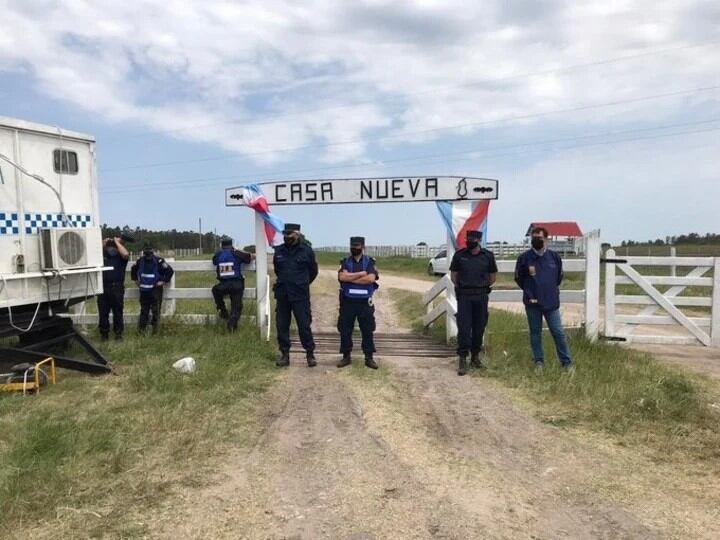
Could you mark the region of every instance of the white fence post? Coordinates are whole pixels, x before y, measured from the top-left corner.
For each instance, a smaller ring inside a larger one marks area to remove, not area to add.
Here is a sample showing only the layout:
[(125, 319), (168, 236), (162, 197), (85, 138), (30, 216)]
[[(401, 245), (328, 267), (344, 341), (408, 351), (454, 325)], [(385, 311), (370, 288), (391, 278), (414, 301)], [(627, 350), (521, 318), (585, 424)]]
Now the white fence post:
[[(162, 313), (163, 316), (171, 316), (175, 315), (177, 303), (176, 299), (172, 298), (167, 298), (163, 300)], [(174, 272), (170, 282), (163, 286), (164, 289), (163, 294), (165, 297), (170, 296), (165, 293), (169, 290), (175, 289), (176, 278), (176, 274)], [(175, 262), (175, 258), (173, 257), (165, 259), (171, 265)]]
[(586, 336), (589, 340), (594, 341), (598, 340), (599, 330), (599, 315), (600, 311), (599, 307), (600, 293), (600, 258), (601, 252), (600, 231), (596, 230), (589, 233), (586, 238), (586, 255), (585, 298), (585, 328)]
[[(674, 263), (671, 267), (670, 271), (670, 275), (674, 277), (677, 276), (677, 267)], [(674, 247), (674, 246), (670, 248), (670, 256), (674, 258), (677, 255), (676, 250), (677, 252), (676, 247)]]
[(256, 322), (260, 332), (261, 336), (265, 336), (268, 323), (267, 317), (268, 307), (268, 296), (267, 292), (269, 284), (268, 274), (267, 249), (264, 222), (259, 213), (255, 211), (255, 240), (256, 262)]
[[(446, 291), (446, 300), (449, 304), (456, 303), (454, 291), (454, 285), (452, 282), (451, 277), (450, 264), (454, 255), (455, 251), (454, 243), (455, 239), (449, 231), (447, 237), (447, 247), (446, 251), (447, 255), (447, 277), (449, 284)], [(456, 337), (458, 332), (457, 328), (456, 315), (449, 310), (446, 312), (446, 339), (449, 343), (449, 340)]]
[[(616, 273), (616, 268), (614, 263), (607, 263), (605, 266), (605, 323), (604, 336), (615, 336), (615, 303)], [(608, 249), (605, 255), (606, 259), (611, 259), (615, 258), (616, 254), (614, 249)]]
[(711, 328), (710, 335), (711, 337), (711, 345), (716, 347), (720, 346), (720, 257), (714, 258), (713, 275), (712, 303)]

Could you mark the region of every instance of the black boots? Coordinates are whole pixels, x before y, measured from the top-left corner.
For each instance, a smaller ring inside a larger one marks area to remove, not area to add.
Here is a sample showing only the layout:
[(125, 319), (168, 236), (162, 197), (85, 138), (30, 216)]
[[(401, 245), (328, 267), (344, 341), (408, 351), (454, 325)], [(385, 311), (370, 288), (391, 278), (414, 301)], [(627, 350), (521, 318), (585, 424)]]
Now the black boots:
[(471, 356), (470, 365), (472, 368), (479, 369), (484, 369), (485, 367), (480, 358), (479, 353), (473, 353)]
[[(338, 362), (337, 367), (342, 368), (351, 365), (352, 361), (350, 353), (344, 353), (341, 360)], [(365, 366), (371, 369), (378, 369), (378, 365), (373, 358), (372, 354), (367, 354), (369, 355), (365, 355)]]
[(465, 356), (459, 356), (458, 359), (458, 370), (457, 372), (459, 376), (462, 376), (467, 374), (468, 367), (467, 362), (467, 357)]
[(276, 366), (279, 367), (288, 367), (290, 363), (289, 355), (289, 351), (281, 351), (281, 355), (280, 357), (276, 362)]
[(347, 367), (345, 366), (351, 365), (352, 361), (350, 353), (344, 353), (341, 360), (338, 362), (337, 367), (340, 368)]
[(365, 356), (365, 366), (371, 369), (378, 369), (378, 365), (373, 358), (374, 357), (370, 354)]
[(307, 363), (308, 367), (313, 367), (317, 366), (317, 362), (313, 351), (307, 351), (306, 354)]

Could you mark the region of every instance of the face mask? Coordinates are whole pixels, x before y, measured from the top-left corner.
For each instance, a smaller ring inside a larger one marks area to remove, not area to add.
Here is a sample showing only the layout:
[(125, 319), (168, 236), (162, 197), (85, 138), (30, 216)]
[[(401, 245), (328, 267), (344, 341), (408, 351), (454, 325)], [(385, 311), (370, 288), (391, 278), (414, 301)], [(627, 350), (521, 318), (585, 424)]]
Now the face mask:
[(295, 240), (294, 237), (290, 236), (284, 236), (284, 242), (285, 246), (291, 246), (295, 244)]
[(471, 250), (472, 250), (478, 247), (479, 243), (477, 240), (467, 240), (466, 243), (467, 248)]
[(113, 257), (117, 255), (119, 253), (118, 252), (117, 248), (113, 247), (107, 247), (106, 250), (107, 254), (109, 257)]
[(351, 248), (350, 251), (352, 255), (356, 257), (362, 254), (362, 248)]
[(153, 252), (151, 251), (144, 251), (143, 254), (146, 259), (151, 259), (153, 256)]
[(540, 237), (532, 237), (531, 242), (532, 247), (537, 250), (541, 250), (544, 246), (544, 239)]

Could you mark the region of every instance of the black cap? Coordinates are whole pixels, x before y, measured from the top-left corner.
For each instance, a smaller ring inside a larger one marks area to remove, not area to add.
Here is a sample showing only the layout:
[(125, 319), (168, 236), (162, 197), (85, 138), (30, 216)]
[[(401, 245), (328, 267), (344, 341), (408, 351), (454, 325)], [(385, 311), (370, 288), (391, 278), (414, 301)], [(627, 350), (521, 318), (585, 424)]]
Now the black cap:
[(482, 231), (472, 230), (468, 230), (466, 233), (466, 239), (470, 239), (472, 238), (480, 240), (482, 239)]
[(300, 232), (301, 228), (302, 227), (298, 224), (290, 223), (286, 223), (283, 230), (283, 234), (287, 234), (293, 232)]
[(125, 233), (121, 233), (120, 237), (123, 242), (131, 243), (135, 242), (135, 238)]
[(350, 245), (359, 245), (364, 246), (365, 244), (365, 238), (360, 236), (354, 236), (350, 237)]
[(226, 236), (221, 239), (221, 246), (223, 247), (227, 247), (232, 246), (233, 240), (232, 242), (232, 238)]

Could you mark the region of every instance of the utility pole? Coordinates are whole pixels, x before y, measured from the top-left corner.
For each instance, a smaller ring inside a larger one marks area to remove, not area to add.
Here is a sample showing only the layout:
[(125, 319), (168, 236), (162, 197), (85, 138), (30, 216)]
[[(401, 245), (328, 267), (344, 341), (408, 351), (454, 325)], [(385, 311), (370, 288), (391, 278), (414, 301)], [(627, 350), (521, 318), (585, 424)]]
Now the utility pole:
[(200, 216), (199, 221), (199, 254), (202, 254), (202, 219)]

